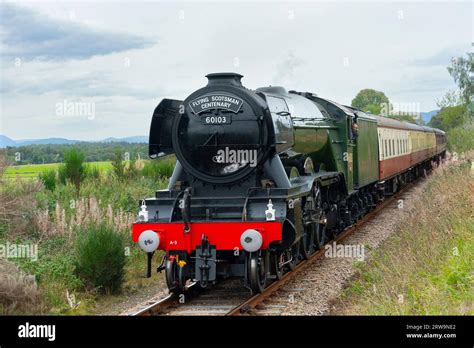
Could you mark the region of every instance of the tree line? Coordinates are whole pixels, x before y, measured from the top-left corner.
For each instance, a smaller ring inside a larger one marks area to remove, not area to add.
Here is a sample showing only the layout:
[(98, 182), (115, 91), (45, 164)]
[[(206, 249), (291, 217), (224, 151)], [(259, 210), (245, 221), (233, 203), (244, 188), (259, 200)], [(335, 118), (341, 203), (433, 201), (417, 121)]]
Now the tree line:
[[(447, 69), (457, 86), (456, 90), (449, 91), (436, 103), (440, 110), (437, 114), (433, 116), (427, 125), (431, 127), (443, 130), (447, 133), (448, 144), (448, 148), (452, 151), (464, 152), (474, 148), (474, 81), (471, 76), (474, 72), (474, 53), (469, 52), (466, 57), (453, 57)], [(352, 106), (370, 113), (394, 118), (424, 125), (424, 121), (417, 117), (417, 112), (407, 113), (393, 113), (390, 100), (383, 92), (372, 89), (362, 89), (352, 101)]]
[(116, 157), (116, 153), (121, 153), (124, 159), (148, 159), (148, 144), (138, 143), (117, 142), (105, 143), (96, 143), (82, 142), (74, 144), (53, 144), (29, 145), (17, 147), (7, 147), (5, 151), (8, 162), (16, 165), (33, 164), (56, 163), (64, 162), (65, 154), (73, 148), (84, 154), (84, 162), (111, 161)]

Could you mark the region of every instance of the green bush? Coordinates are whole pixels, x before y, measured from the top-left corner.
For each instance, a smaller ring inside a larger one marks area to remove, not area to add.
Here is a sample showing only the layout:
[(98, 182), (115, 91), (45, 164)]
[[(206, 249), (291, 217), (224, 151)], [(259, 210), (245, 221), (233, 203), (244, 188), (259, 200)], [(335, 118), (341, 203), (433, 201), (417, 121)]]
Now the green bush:
[(164, 159), (160, 160), (152, 160), (145, 163), (142, 172), (143, 176), (157, 180), (163, 177), (168, 178), (171, 176), (175, 166), (175, 161), (168, 159)]
[(43, 183), (46, 189), (51, 190), (49, 191), (54, 191), (56, 187), (56, 171), (53, 169), (49, 169), (39, 174), (40, 179)]
[(85, 154), (74, 148), (65, 151), (64, 158), (64, 164), (60, 166), (60, 177), (62, 176), (64, 177), (75, 185), (78, 192), (79, 192), (81, 183), (85, 176), (86, 172), (86, 167), (84, 163)]
[(83, 281), (87, 287), (94, 287), (106, 292), (114, 292), (120, 289), (124, 279), (124, 268), (126, 260), (124, 248), (123, 238), (108, 225), (103, 223), (99, 225), (90, 225), (81, 227), (78, 232), (78, 237), (75, 248), (76, 254), (76, 265), (75, 272)]
[(60, 184), (66, 185), (67, 181), (66, 170), (65, 171), (65, 166), (64, 164), (59, 166), (57, 172), (58, 170), (58, 180)]
[(116, 177), (121, 180), (124, 179), (125, 175), (125, 170), (126, 170), (124, 162), (122, 156), (122, 154), (119, 149), (116, 149), (113, 160), (112, 161), (113, 172)]
[(126, 175), (128, 179), (135, 179), (139, 177), (140, 172), (138, 168), (137, 167), (137, 160), (135, 159), (131, 159), (128, 163), (127, 172), (126, 170)]
[(88, 164), (87, 167), (87, 177), (92, 179), (99, 180), (101, 175), (99, 167), (96, 165), (92, 165)]
[(464, 152), (474, 149), (474, 126), (469, 126), (467, 125), (463, 127), (458, 127), (448, 130), (447, 134), (448, 148), (450, 151), (454, 151), (460, 154)]

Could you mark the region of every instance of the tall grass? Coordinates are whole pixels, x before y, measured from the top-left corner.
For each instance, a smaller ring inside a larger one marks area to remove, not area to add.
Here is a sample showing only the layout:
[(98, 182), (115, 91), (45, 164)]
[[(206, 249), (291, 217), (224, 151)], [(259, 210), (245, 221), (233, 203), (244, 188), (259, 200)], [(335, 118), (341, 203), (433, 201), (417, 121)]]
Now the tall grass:
[(439, 167), (434, 173), (415, 202), (410, 212), (411, 218), (378, 249), (365, 264), (359, 264), (359, 277), (349, 285), (337, 305), (344, 314), (383, 315), (474, 314), (474, 180), (470, 170), (470, 162), (460, 167)]
[(98, 166), (96, 165), (87, 164), (86, 169), (86, 177), (95, 180), (100, 180), (101, 176), (101, 172)]
[(78, 193), (80, 190), (80, 185), (86, 174), (86, 167), (84, 163), (85, 154), (74, 148), (65, 151), (64, 156), (64, 164), (59, 168), (60, 176), (64, 183), (67, 179), (74, 184)]
[(32, 232), (32, 221), (37, 202), (36, 195), (42, 188), (42, 184), (36, 181), (28, 181), (18, 178), (14, 181), (8, 180), (4, 180), (3, 174), (7, 169), (9, 165), (6, 161), (3, 151), (0, 151), (0, 231), (14, 239), (21, 235), (26, 235)]
[(0, 315), (19, 314), (27, 314), (42, 311), (43, 307), (39, 290), (35, 281), (34, 277), (30, 276), (19, 270), (17, 266), (6, 260), (0, 259)]
[[(30, 293), (29, 283), (23, 280), (30, 279), (28, 273), (35, 276), (41, 302), (39, 307), (31, 306), (24, 307), (10, 306), (5, 300), (5, 313), (87, 313), (89, 303), (96, 301), (96, 293), (82, 290), (96, 288), (111, 292), (120, 289), (120, 261), (124, 252), (123, 245), (129, 246), (130, 254), (123, 272), (126, 281), (124, 291), (144, 280), (136, 276), (144, 270), (143, 254), (130, 239), (131, 226), (136, 217), (139, 200), (153, 194), (154, 190), (166, 187), (173, 165), (168, 165), (168, 169), (160, 169), (157, 178), (141, 175), (145, 161), (123, 161), (125, 175), (124, 179), (119, 179), (112, 173), (112, 167), (94, 167), (80, 161), (80, 154), (76, 154), (72, 156), (74, 165), (62, 164), (39, 176), (37, 171), (32, 178), (24, 179), (19, 177), (2, 181), (4, 171), (9, 166), (0, 158), (0, 243), (8, 242), (34, 243), (38, 244), (38, 260), (16, 259), (12, 260), (25, 275), (16, 279), (13, 295), (23, 292)], [(71, 309), (67, 294), (76, 294), (80, 306)], [(70, 173), (79, 173), (81, 189), (77, 189), (75, 176)], [(107, 244), (109, 239), (101, 236), (106, 233), (114, 242)], [(8, 283), (1, 283), (0, 292), (4, 292), (3, 285)], [(0, 293), (0, 312), (3, 311)], [(106, 262), (114, 260), (113, 266)], [(109, 278), (110, 272), (115, 275)], [(108, 251), (115, 250), (112, 255)], [(92, 251), (98, 249), (98, 254)], [(2, 274), (0, 269), (0, 283)]]
[(121, 209), (114, 211), (109, 203), (104, 209), (100, 204), (100, 201), (93, 197), (71, 201), (69, 206), (70, 212), (68, 217), (66, 213), (66, 208), (57, 201), (53, 212), (47, 210), (39, 210), (35, 213), (35, 217), (34, 221), (38, 230), (42, 236), (53, 236), (57, 235), (62, 236), (71, 234), (75, 228), (86, 225), (94, 225), (107, 224), (113, 227), (116, 231), (125, 232), (130, 228), (135, 219), (135, 214), (125, 212)]
[(39, 178), (44, 185), (46, 189), (51, 190), (49, 191), (54, 191), (56, 187), (56, 178), (57, 174), (56, 170), (52, 169), (49, 169), (39, 174)]
[(175, 166), (175, 160), (171, 158), (165, 158), (167, 159), (152, 160), (145, 163), (142, 172), (142, 176), (150, 178), (156, 180), (163, 178), (167, 178), (171, 176)]

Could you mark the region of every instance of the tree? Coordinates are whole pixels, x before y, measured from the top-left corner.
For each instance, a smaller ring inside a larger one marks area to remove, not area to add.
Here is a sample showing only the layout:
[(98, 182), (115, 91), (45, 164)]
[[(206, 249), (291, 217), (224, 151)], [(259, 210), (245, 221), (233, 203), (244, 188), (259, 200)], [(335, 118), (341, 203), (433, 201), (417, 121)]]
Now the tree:
[(380, 114), (384, 105), (386, 109), (390, 109), (389, 106), (389, 100), (383, 92), (372, 89), (362, 89), (356, 96), (352, 101), (351, 105), (354, 107), (362, 110), (368, 112), (375, 114)]
[(443, 130), (447, 131), (456, 127), (460, 127), (465, 123), (466, 119), (466, 112), (465, 105), (461, 105), (445, 107), (432, 118), (429, 123), (431, 127), (443, 129)]
[(471, 99), (474, 95), (474, 82), (470, 77), (474, 72), (474, 53), (470, 52), (471, 53), (467, 53), (467, 58), (461, 57), (453, 58), (451, 61), (451, 65), (446, 68), (450, 74), (459, 88), (464, 101), (466, 104), (471, 102)]
[(113, 160), (112, 161), (113, 171), (115, 175), (118, 179), (123, 179), (125, 176), (125, 165), (122, 159), (122, 155), (121, 151), (118, 147), (115, 151)]
[(441, 109), (446, 107), (455, 106), (462, 104), (462, 96), (460, 92), (456, 91), (448, 91), (445, 95), (441, 100), (437, 100), (436, 105)]
[(59, 170), (62, 171), (65, 178), (67, 179), (75, 185), (78, 192), (79, 192), (81, 182), (84, 178), (86, 173), (86, 167), (84, 163), (84, 159), (85, 157), (84, 153), (74, 148), (65, 151), (64, 156), (64, 163)]
[[(441, 108), (440, 112), (432, 118), (429, 124), (432, 127), (439, 128), (446, 131), (454, 129), (458, 127), (464, 127), (471, 126), (473, 115), (473, 103), (472, 99), (474, 95), (474, 83), (469, 76), (474, 72), (474, 54), (469, 52), (467, 58), (461, 57), (453, 58), (450, 65), (446, 68), (458, 86), (459, 90), (453, 91), (448, 91), (441, 100), (437, 101), (437, 105)], [(451, 134), (461, 134), (461, 132), (451, 132)]]

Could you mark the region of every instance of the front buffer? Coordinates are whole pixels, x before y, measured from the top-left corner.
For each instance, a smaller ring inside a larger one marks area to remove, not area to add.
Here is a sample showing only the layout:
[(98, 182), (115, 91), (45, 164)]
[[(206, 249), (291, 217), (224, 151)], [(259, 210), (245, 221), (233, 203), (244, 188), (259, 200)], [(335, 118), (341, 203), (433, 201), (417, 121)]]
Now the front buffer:
[(266, 256), (272, 242), (282, 241), (282, 223), (278, 221), (256, 222), (193, 222), (186, 225), (182, 222), (160, 223), (138, 222), (133, 225), (132, 238), (148, 256), (148, 270), (147, 275), (151, 277), (151, 260), (155, 250), (162, 250), (166, 251), (158, 271), (165, 270), (167, 283), (170, 290), (174, 292), (184, 290), (187, 280), (196, 280), (204, 287), (216, 281), (217, 277), (243, 277), (246, 284), (251, 285), (252, 281), (247, 271), (247, 262), (258, 262), (259, 258)]

